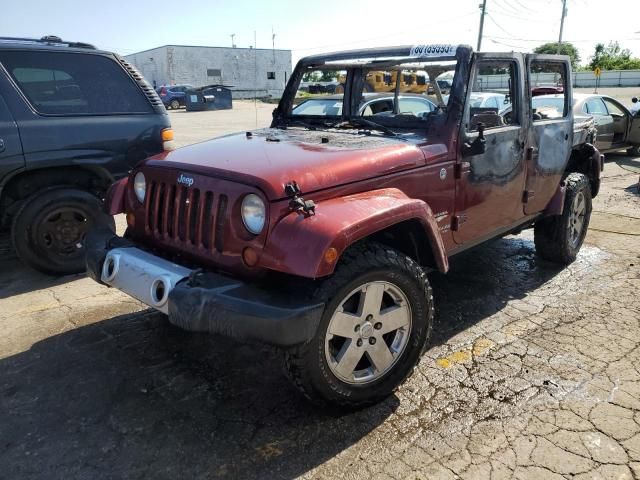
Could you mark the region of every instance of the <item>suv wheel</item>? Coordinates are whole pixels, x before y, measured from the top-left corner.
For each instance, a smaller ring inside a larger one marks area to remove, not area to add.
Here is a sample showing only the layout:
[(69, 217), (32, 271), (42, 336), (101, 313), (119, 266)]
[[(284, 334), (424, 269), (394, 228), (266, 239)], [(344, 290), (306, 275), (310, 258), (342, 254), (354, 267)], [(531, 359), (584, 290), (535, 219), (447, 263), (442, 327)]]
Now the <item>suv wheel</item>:
[(115, 231), (114, 219), (104, 213), (100, 200), (88, 192), (72, 188), (53, 188), (38, 193), (26, 199), (13, 219), (12, 230), (12, 242), (17, 255), (24, 263), (37, 270), (52, 275), (65, 275), (85, 271), (85, 256), (82, 244), (87, 231), (95, 225), (107, 225)]
[(423, 269), (410, 258), (395, 250), (379, 244), (365, 244), (346, 252), (334, 275), (323, 281), (313, 298), (324, 298), (326, 306), (316, 334), (310, 342), (285, 352), (285, 363), (288, 374), (294, 384), (308, 398), (317, 404), (353, 408), (371, 404), (391, 394), (412, 372), (426, 346), (432, 330), (433, 314), (432, 292)]
[(551, 261), (563, 264), (567, 264), (574, 261), (580, 249), (586, 235), (592, 209), (592, 198), (591, 189), (588, 178), (584, 175), (579, 173), (571, 173), (565, 178), (566, 192), (564, 207), (562, 215), (545, 218), (537, 222), (534, 227), (534, 237), (536, 249), (540, 256)]
[(179, 101), (174, 99), (175, 100), (171, 100), (170, 104), (170, 108), (176, 110), (180, 108), (180, 104)]

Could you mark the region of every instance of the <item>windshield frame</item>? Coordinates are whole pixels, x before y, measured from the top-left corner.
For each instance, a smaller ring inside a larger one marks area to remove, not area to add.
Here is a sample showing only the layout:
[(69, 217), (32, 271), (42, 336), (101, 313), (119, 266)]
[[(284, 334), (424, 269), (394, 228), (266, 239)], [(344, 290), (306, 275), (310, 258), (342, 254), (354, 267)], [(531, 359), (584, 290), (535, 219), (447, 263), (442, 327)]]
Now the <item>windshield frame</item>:
[[(352, 91), (361, 91), (367, 71), (385, 69), (393, 70), (394, 65), (400, 72), (404, 69), (403, 65), (422, 62), (437, 63), (455, 62), (450, 70), (455, 71), (450, 95), (464, 95), (464, 84), (472, 52), (471, 46), (438, 46), (449, 48), (445, 50), (421, 53), (419, 48), (432, 48), (428, 46), (404, 46), (381, 49), (370, 49), (332, 53), (303, 58), (298, 63), (286, 87), (278, 106), (274, 111), (272, 127), (283, 126), (301, 120), (320, 124), (339, 121), (346, 121), (359, 115), (360, 95), (352, 95)], [(297, 92), (304, 74), (314, 69), (319, 70), (325, 69), (346, 70), (346, 77), (343, 98), (342, 114), (336, 116), (318, 115), (292, 115)], [(396, 125), (388, 119), (381, 118), (375, 122), (396, 128), (403, 128), (403, 124)], [(425, 119), (416, 118), (407, 128), (415, 128), (417, 119), (424, 127)], [(396, 88), (393, 104), (397, 105), (397, 97), (403, 93)], [(436, 75), (433, 79), (439, 94), (440, 92)], [(388, 117), (395, 121), (399, 117)], [(440, 100), (440, 107), (445, 106)], [(395, 82), (399, 88), (400, 82)]]

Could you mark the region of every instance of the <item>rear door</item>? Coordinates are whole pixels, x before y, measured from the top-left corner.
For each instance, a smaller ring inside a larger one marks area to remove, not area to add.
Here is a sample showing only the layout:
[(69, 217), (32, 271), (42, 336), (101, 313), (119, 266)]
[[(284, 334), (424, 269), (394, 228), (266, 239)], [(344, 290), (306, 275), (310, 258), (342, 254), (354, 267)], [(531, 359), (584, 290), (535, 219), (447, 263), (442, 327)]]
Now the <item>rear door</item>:
[(126, 71), (112, 56), (94, 53), (35, 50), (0, 50), (0, 63), (9, 75), (24, 113), (17, 117), (27, 168), (58, 166), (64, 164), (89, 162), (96, 167), (102, 166), (116, 177), (123, 176), (139, 161), (152, 154), (162, 152), (161, 129), (170, 126), (167, 115), (156, 111), (143, 91)]
[[(502, 54), (476, 53), (474, 59), (461, 130), (461, 144), (473, 144), (480, 136), (480, 125), (484, 126), (485, 152), (468, 151), (463, 147), (459, 162), (456, 167), (456, 211), (452, 228), (455, 241), (460, 245), (478, 242), (517, 223), (523, 216), (521, 199), (524, 186), (524, 149), (526, 130), (523, 125), (522, 106), (524, 79), (524, 64), (520, 54)], [(497, 103), (492, 107), (481, 107), (472, 97), (486, 91), (487, 78), (500, 78), (502, 83), (497, 88), (507, 91), (513, 107), (512, 115), (502, 117)]]
[(0, 190), (8, 174), (16, 170), (24, 168), (24, 159), (17, 125), (10, 111), (1, 94), (0, 95)]
[[(523, 195), (524, 213), (528, 215), (537, 213), (545, 209), (555, 192), (561, 179), (570, 156), (573, 142), (573, 128), (572, 89), (571, 82), (566, 80), (571, 76), (568, 56), (560, 60), (557, 56), (528, 54), (526, 60), (528, 75), (528, 102), (526, 111), (531, 123), (526, 144), (526, 187)], [(533, 73), (540, 81), (552, 82), (563, 87), (562, 101), (558, 109), (539, 109), (534, 113), (531, 102), (532, 77)]]
[(590, 115), (593, 116), (597, 130), (596, 142), (595, 147), (602, 151), (609, 149), (614, 142), (615, 124), (615, 118), (611, 115), (609, 113), (601, 97), (597, 96), (589, 97), (585, 102), (585, 112)]
[(629, 131), (627, 139), (627, 143), (636, 146), (640, 146), (640, 111), (639, 109), (631, 119)]

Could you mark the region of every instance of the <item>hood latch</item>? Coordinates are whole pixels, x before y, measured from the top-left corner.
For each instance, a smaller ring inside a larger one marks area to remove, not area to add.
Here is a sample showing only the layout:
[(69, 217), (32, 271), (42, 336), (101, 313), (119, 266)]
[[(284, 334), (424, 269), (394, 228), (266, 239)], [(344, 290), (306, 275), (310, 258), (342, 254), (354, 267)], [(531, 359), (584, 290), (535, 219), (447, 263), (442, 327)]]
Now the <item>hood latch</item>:
[(313, 200), (306, 200), (302, 197), (302, 193), (299, 186), (294, 180), (285, 185), (284, 189), (285, 195), (290, 198), (289, 205), (290, 210), (298, 212), (308, 216), (315, 215), (315, 210), (316, 206)]

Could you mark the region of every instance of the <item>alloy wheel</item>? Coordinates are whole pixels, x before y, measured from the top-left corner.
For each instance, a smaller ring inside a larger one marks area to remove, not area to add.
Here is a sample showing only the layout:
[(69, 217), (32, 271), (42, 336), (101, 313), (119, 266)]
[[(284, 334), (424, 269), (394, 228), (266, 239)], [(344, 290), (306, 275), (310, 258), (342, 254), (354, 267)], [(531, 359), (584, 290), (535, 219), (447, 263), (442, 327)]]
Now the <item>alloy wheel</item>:
[(365, 384), (377, 380), (391, 370), (406, 349), (411, 330), (412, 322), (411, 310), (407, 297), (398, 286), (386, 281), (373, 281), (358, 287), (345, 296), (338, 306), (329, 322), (325, 338), (325, 354), (328, 365), (332, 373), (343, 382), (351, 384)]
[(572, 247), (574, 248), (579, 244), (584, 226), (586, 211), (586, 202), (584, 194), (581, 190), (574, 198), (571, 207), (571, 211), (569, 217), (569, 240)]

